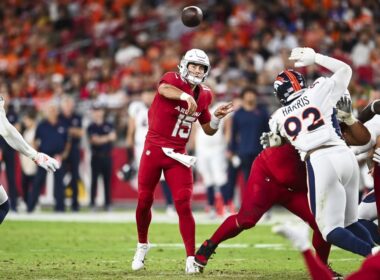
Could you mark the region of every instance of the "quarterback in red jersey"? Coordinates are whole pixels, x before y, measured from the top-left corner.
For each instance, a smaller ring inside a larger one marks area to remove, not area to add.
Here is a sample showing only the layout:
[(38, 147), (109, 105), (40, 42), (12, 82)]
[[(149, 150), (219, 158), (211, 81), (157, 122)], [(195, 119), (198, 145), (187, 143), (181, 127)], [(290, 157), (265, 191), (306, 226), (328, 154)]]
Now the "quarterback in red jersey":
[(220, 120), (232, 111), (232, 103), (221, 105), (212, 116), (208, 108), (211, 102), (212, 96), (211, 90), (202, 84), (206, 79), (210, 71), (210, 65), (208, 57), (205, 52), (199, 49), (193, 49), (188, 51), (182, 59), (179, 66), (179, 73), (173, 72), (166, 73), (159, 82), (156, 95), (148, 113), (148, 120), (149, 126), (141, 159), (138, 175), (138, 202), (136, 212), (136, 219), (138, 235), (137, 249), (132, 264), (132, 270), (143, 269), (145, 257), (149, 249), (148, 231), (151, 220), (151, 207), (154, 199), (153, 194), (162, 172), (171, 190), (179, 220), (179, 227), (186, 250), (187, 257), (185, 271), (187, 273), (195, 273), (200, 272), (194, 262), (195, 244), (195, 224), (191, 209), (191, 200), (193, 185), (193, 180), (191, 168), (195, 161), (194, 157), (186, 155), (185, 146), (188, 141), (191, 132), (192, 124), (198, 120), (206, 134), (213, 135), (217, 131)]

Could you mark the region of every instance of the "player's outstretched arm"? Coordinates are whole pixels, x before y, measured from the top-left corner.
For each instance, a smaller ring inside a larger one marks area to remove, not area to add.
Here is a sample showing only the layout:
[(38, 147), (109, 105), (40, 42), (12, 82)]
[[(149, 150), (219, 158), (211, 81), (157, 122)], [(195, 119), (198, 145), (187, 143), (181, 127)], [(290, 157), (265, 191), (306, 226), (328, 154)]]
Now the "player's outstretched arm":
[(197, 108), (197, 104), (193, 97), (190, 95), (182, 91), (178, 88), (172, 85), (163, 83), (159, 86), (158, 90), (159, 94), (169, 99), (180, 100), (186, 101), (188, 106), (187, 109), (187, 115), (191, 115), (195, 112)]
[(5, 112), (3, 107), (1, 107), (0, 115), (0, 119), (1, 125), (4, 129), (1, 129), (1, 135), (12, 148), (20, 152), (34, 161), (38, 165), (42, 167), (48, 171), (56, 171), (60, 165), (57, 160), (46, 155), (42, 153), (39, 153), (26, 142), (21, 135), (14, 126), (10, 123), (6, 117)]
[(211, 121), (208, 123), (202, 125), (202, 128), (207, 135), (211, 135), (215, 134), (219, 127), (220, 122), (222, 118), (223, 118), (233, 111), (233, 107), (232, 102), (228, 102), (230, 103), (223, 104), (219, 106), (211, 116)]

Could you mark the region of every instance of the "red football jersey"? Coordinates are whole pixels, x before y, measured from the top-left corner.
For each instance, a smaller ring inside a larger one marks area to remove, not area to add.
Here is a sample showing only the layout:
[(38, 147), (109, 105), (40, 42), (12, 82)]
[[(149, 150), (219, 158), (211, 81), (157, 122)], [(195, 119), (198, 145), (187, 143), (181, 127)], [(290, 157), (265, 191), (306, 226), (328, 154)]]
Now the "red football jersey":
[(200, 124), (210, 123), (211, 115), (208, 108), (212, 99), (212, 93), (210, 89), (202, 85), (198, 85), (193, 92), (191, 85), (176, 72), (168, 72), (160, 79), (158, 86), (163, 83), (172, 85), (192, 96), (197, 103), (197, 110), (192, 116), (186, 115), (187, 105), (187, 101), (169, 99), (161, 95), (157, 91), (148, 113), (148, 119), (149, 127), (146, 139), (147, 143), (163, 147), (179, 149), (183, 149), (188, 141), (191, 132), (192, 124), (199, 119)]
[(298, 153), (294, 147), (290, 144), (285, 144), (278, 147), (274, 147), (268, 148), (263, 150), (255, 160), (255, 161), (260, 161), (266, 168), (266, 169), (277, 182), (285, 186), (294, 190), (301, 191), (307, 191), (306, 170), (305, 164), (301, 161)]

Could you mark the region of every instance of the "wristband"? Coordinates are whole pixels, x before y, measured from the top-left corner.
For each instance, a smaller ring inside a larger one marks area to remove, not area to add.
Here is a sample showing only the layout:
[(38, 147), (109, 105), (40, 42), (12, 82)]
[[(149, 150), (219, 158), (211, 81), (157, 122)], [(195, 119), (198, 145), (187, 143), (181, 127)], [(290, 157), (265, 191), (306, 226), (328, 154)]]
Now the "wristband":
[(180, 96), (180, 100), (186, 101), (189, 97), (190, 97), (192, 96), (184, 92), (182, 92)]
[(357, 123), (357, 120), (352, 114), (348, 117), (343, 119), (344, 124), (345, 123), (349, 126), (353, 125), (356, 121)]
[(220, 123), (220, 119), (218, 118), (214, 115), (211, 116), (210, 126), (212, 129), (217, 130), (219, 126)]

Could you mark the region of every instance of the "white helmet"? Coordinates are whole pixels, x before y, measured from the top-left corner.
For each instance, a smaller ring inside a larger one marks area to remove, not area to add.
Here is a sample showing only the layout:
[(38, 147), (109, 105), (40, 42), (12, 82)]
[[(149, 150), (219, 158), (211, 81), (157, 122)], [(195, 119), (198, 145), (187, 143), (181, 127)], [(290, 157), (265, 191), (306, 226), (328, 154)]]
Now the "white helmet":
[[(188, 51), (187, 51), (183, 58), (182, 58), (180, 63), (178, 66), (181, 77), (188, 80), (191, 83), (197, 85), (205, 81), (210, 71), (210, 64), (209, 59), (205, 52), (203, 50), (197, 49), (192, 49)], [(188, 70), (188, 66), (190, 62), (191, 63), (203, 65), (206, 67), (205, 72), (202, 78), (196, 77), (190, 74)]]

